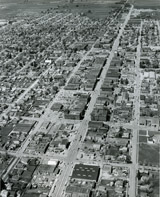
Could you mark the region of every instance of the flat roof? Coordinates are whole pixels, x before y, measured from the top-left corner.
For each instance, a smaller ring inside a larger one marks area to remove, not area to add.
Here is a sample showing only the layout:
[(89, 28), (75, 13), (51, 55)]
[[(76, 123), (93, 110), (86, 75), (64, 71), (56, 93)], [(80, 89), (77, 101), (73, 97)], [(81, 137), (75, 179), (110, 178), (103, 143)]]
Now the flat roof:
[(69, 185), (68, 187), (67, 185), (66, 192), (69, 193), (77, 193), (86, 194), (90, 192), (91, 191), (87, 188), (83, 188), (78, 186), (73, 186)]
[(34, 124), (33, 123), (31, 124), (18, 123), (13, 130), (14, 131), (19, 131), (25, 133), (29, 133), (32, 128)]
[(71, 178), (78, 179), (82, 179), (96, 181), (98, 180), (100, 167), (99, 166), (89, 165), (80, 164), (76, 164), (73, 171)]

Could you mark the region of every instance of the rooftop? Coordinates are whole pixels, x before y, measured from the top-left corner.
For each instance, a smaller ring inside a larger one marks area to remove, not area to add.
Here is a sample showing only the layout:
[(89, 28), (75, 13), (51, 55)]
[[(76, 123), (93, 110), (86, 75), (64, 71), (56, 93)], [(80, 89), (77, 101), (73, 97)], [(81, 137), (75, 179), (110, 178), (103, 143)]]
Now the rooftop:
[(93, 181), (97, 181), (99, 176), (100, 167), (99, 166), (89, 165), (80, 164), (76, 164), (73, 171), (72, 176), (71, 178), (76, 179), (85, 179)]

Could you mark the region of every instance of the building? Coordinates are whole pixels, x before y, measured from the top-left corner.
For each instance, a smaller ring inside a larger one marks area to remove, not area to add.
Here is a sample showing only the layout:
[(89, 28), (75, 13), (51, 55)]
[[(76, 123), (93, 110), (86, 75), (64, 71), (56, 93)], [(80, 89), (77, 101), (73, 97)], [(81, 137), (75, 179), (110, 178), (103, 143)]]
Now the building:
[(67, 196), (70, 197), (90, 197), (90, 193), (91, 193), (90, 189), (86, 188), (77, 187), (75, 186), (69, 186), (71, 185), (67, 186), (66, 191)]
[(73, 171), (71, 178), (74, 179), (85, 180), (93, 182), (97, 182), (99, 177), (100, 169), (100, 167), (98, 166), (90, 165), (80, 164), (76, 164)]
[(4, 190), (6, 187), (4, 182), (0, 176), (0, 191)]

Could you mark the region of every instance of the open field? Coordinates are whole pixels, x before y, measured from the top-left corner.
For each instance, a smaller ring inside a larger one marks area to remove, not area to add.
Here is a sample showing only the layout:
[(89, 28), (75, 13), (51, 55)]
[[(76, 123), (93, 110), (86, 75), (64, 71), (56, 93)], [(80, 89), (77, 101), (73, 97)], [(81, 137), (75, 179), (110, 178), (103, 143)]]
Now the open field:
[(10, 19), (10, 18), (24, 14), (31, 14), (31, 15), (36, 13), (40, 13), (40, 12), (48, 9), (49, 8), (54, 8), (58, 6), (56, 5), (59, 5), (58, 1), (42, 0), (29, 0), (28, 3), (24, 3), (24, 0), (0, 0), (0, 19)]
[[(76, 2), (72, 4), (68, 3), (64, 0), (28, 0), (27, 4), (24, 1), (26, 0), (0, 0), (0, 19), (6, 19), (11, 18), (16, 16), (20, 16), (23, 14), (31, 14), (39, 13), (44, 10), (46, 10), (49, 8), (55, 8), (59, 7), (59, 11), (69, 10), (70, 12), (77, 13), (84, 13), (88, 16), (94, 18), (94, 17), (98, 18), (102, 18), (106, 17), (109, 11), (111, 11), (111, 8), (120, 7), (120, 5), (118, 4), (114, 4), (118, 1), (117, 0), (109, 1), (99, 1), (82, 1)], [(90, 11), (90, 12), (87, 11), (91, 10)]]
[(102, 19), (108, 16), (108, 14), (112, 9), (113, 8), (117, 8), (121, 6), (114, 3), (102, 4), (80, 3), (76, 3), (74, 4), (67, 4), (60, 7), (59, 10), (62, 11), (65, 9), (66, 9), (73, 13), (83, 13), (87, 16), (91, 18), (98, 18)]
[(156, 166), (160, 165), (159, 164), (159, 160), (160, 156), (159, 146), (157, 145), (156, 145), (140, 144), (139, 151), (139, 163), (143, 165), (144, 164), (150, 164)]
[[(72, 12), (84, 13), (88, 16), (94, 18), (94, 17), (99, 18), (105, 18), (111, 8), (120, 6), (120, 4), (114, 4), (120, 0), (75, 0), (74, 4), (67, 3), (67, 0), (30, 0), (26, 3), (27, 0), (0, 0), (0, 19), (6, 19), (11, 18), (18, 15), (29, 13), (29, 14), (33, 14), (38, 13), (49, 8), (54, 8), (58, 6), (59, 6), (59, 10), (61, 11), (65, 9), (69, 10)], [(160, 0), (129, 0), (129, 2), (134, 3), (136, 8), (160, 8)], [(88, 13), (89, 9), (91, 12)]]
[(131, 0), (129, 1), (134, 2), (136, 8), (148, 8), (155, 9), (159, 8), (160, 10), (160, 0)]

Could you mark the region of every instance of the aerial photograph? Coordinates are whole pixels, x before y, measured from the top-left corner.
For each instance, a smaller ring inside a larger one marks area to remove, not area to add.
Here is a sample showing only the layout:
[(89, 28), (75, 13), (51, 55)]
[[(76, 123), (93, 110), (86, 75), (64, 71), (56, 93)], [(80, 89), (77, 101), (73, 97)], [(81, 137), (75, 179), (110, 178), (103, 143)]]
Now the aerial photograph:
[(160, 0), (0, 0), (0, 197), (160, 197)]

